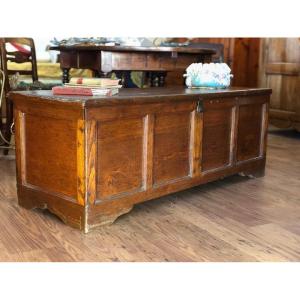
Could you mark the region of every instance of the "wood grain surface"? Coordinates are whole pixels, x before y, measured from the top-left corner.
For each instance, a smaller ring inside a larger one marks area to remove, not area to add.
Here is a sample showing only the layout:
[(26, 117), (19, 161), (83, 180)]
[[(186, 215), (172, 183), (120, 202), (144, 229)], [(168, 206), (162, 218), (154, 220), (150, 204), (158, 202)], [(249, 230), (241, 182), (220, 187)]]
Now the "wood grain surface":
[[(156, 89), (125, 93), (123, 100), (112, 97), (105, 97), (88, 106), (90, 100), (71, 97), (68, 103), (65, 98), (47, 97), (39, 93), (31, 92), (31, 98), (26, 98), (26, 94), (12, 93), (17, 127), (16, 139), (18, 196), (20, 205), (29, 209), (38, 208), (48, 209), (57, 215), (67, 224), (88, 232), (92, 228), (114, 222), (118, 216), (131, 210), (135, 204), (235, 174), (241, 173), (257, 177), (264, 175), (265, 161), (265, 140), (267, 112), (270, 90), (236, 89), (207, 91), (203, 93), (199, 91), (171, 88), (166, 88), (157, 93)], [(124, 104), (126, 98), (129, 102)]]
[(121, 193), (141, 190), (143, 185), (142, 174), (142, 159), (143, 137), (143, 118), (132, 118), (130, 119), (109, 121), (99, 124), (98, 134), (97, 138), (98, 142), (98, 151), (97, 168), (96, 173), (98, 173), (97, 190), (97, 198), (101, 199), (109, 197), (113, 195), (117, 195)]
[(46, 211), (24, 209), (17, 204), (15, 177), (15, 160), (0, 159), (0, 261), (7, 261), (210, 261), (300, 261), (300, 227), (299, 223), (300, 209), (300, 134), (295, 132), (279, 130), (272, 128), (268, 136), (266, 176), (253, 180), (246, 177), (234, 176), (135, 206), (131, 213), (121, 217), (111, 226), (104, 226), (86, 235), (67, 226), (55, 216)]
[(290, 127), (300, 131), (300, 100), (299, 96), (300, 92), (300, 39), (295, 37), (293, 38), (266, 38), (262, 39), (260, 54), (259, 81), (259, 86), (269, 87), (273, 90), (270, 103), (270, 123), (281, 128), (286, 128)]

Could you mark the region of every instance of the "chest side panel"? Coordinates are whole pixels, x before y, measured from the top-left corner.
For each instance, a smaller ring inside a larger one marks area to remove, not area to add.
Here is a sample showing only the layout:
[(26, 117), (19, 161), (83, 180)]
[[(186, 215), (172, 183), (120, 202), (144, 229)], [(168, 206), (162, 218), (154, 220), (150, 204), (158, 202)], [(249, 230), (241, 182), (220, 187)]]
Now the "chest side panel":
[(257, 96), (259, 97), (245, 97), (244, 99), (240, 99), (238, 119), (237, 134), (237, 152), (236, 156), (237, 162), (240, 162), (261, 157), (264, 155), (265, 141), (265, 135), (267, 127), (267, 113), (268, 97)]
[(51, 190), (75, 198), (77, 193), (77, 168), (76, 163), (77, 157), (76, 150), (77, 146), (76, 144), (77, 122), (75, 121), (41, 117), (33, 115), (25, 114), (25, 132), (26, 178), (26, 183), (38, 187)]
[(212, 100), (206, 101), (204, 105), (203, 122), (203, 137), (202, 160), (202, 168), (203, 172), (221, 168), (228, 166), (232, 163), (233, 139), (235, 103), (233, 99), (227, 99), (225, 100)]

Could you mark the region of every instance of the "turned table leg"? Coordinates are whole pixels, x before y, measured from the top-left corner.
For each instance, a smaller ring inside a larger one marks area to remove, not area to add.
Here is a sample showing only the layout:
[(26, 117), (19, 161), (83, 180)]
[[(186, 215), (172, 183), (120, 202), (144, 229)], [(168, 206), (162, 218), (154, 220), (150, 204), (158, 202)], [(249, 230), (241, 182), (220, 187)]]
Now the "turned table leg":
[(153, 87), (163, 87), (165, 84), (166, 72), (150, 72), (149, 74), (150, 86)]
[(100, 70), (93, 70), (94, 76), (98, 78), (111, 78), (111, 76), (112, 72), (104, 72)]
[(149, 73), (150, 85), (152, 87), (158, 87), (159, 85), (159, 76), (158, 78), (157, 73), (153, 72), (151, 72)]
[(166, 73), (160, 73), (159, 76), (159, 87), (163, 87), (165, 84)]
[(69, 83), (69, 70), (71, 69), (67, 68), (63, 68), (62, 71), (63, 72), (62, 77), (62, 82), (65, 83)]

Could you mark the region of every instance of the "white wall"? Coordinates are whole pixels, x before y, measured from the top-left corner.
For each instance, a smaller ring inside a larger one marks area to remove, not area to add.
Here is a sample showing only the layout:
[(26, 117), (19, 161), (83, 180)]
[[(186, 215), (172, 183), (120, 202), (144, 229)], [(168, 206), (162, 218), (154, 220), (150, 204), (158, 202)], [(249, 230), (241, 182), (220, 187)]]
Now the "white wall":
[[(47, 37), (38, 37), (32, 36), (33, 40), (34, 38), (35, 46), (36, 50), (37, 60), (50, 60), (50, 55), (49, 51), (46, 51), (47, 44), (48, 45), (50, 45), (50, 40), (54, 39), (53, 38), (53, 36)], [(59, 40), (63, 38), (63, 37), (55, 37)], [(55, 53), (57, 51), (50, 51)]]

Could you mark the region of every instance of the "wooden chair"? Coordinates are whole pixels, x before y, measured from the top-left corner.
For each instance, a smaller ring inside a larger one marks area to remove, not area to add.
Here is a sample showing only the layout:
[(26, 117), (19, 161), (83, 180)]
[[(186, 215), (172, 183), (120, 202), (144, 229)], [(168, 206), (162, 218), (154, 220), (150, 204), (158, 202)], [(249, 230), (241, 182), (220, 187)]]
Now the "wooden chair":
[[(0, 41), (1, 54), (2, 66), (3, 70), (7, 76), (12, 75), (18, 73), (21, 75), (31, 75), (33, 83), (34, 82), (38, 81), (37, 67), (35, 47), (34, 42), (32, 38), (1, 38)], [(23, 63), (27, 62), (31, 63), (31, 70), (8, 70), (8, 61), (19, 63)], [(17, 51), (7, 51), (7, 45), (10, 44), (18, 49)], [(27, 50), (24, 46), (28, 46), (30, 50)]]
[[(11, 141), (11, 129), (13, 122), (13, 109), (12, 104), (7, 95), (11, 89), (9, 81), (9, 76), (19, 73), (21, 75), (30, 75), (32, 79), (32, 83), (34, 84), (38, 83), (37, 63), (36, 59), (36, 55), (34, 42), (32, 38), (0, 38), (1, 69), (4, 71), (5, 77), (5, 85), (4, 92), (5, 96), (6, 112), (6, 121), (5, 126), (3, 123), (4, 131), (4, 136), (7, 141)], [(14, 62), (19, 64), (28, 62), (31, 63), (31, 70), (14, 70), (8, 68), (8, 61)], [(15, 51), (7, 51), (7, 45), (10, 44), (17, 49)], [(4, 154), (8, 154), (8, 149), (4, 149)], [(2, 116), (1, 121), (0, 126), (2, 122)]]

